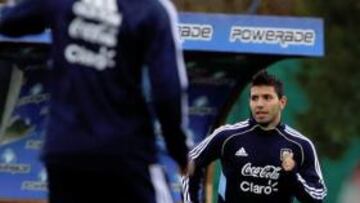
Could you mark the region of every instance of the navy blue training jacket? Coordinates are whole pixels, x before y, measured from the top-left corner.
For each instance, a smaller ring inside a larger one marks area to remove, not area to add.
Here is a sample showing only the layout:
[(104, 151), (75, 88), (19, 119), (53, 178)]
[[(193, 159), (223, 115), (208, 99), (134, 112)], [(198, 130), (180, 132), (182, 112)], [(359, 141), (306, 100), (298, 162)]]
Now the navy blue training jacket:
[[(200, 186), (203, 179), (203, 169), (213, 160), (219, 159), (221, 163), (222, 169), (219, 184), (218, 197), (219, 203), (225, 202), (228, 203), (288, 203), (292, 202), (295, 196), (301, 202), (322, 202), (327, 192), (322, 175), (318, 158), (313, 143), (307, 138), (297, 131), (286, 125), (280, 123), (275, 129), (266, 131), (253, 119), (250, 119), (233, 125), (225, 125), (215, 130), (212, 134), (199, 144), (190, 152), (190, 156), (195, 163), (196, 169), (193, 175), (183, 180), (184, 192), (184, 199), (186, 203), (195, 202), (201, 202), (201, 191)], [(286, 153), (293, 153), (296, 166), (294, 170), (290, 172), (286, 172), (281, 168), (282, 158)]]
[(93, 166), (99, 161), (113, 159), (129, 164), (132, 160), (149, 163), (156, 162), (154, 134), (150, 111), (143, 95), (142, 84), (143, 69), (147, 68), (152, 91), (151, 99), (155, 113), (162, 126), (162, 131), (170, 154), (180, 165), (185, 166), (187, 161), (187, 146), (185, 145), (184, 120), (187, 116), (185, 109), (187, 103), (186, 99), (187, 79), (181, 50), (178, 42), (175, 24), (177, 20), (176, 10), (169, 0), (26, 0), (14, 7), (3, 9), (0, 18), (0, 34), (11, 36), (19, 36), (40, 33), (48, 28), (52, 29), (52, 68), (49, 78), (51, 82), (51, 107), (43, 154), (44, 160), (48, 162), (74, 164), (87, 161), (85, 157), (89, 157), (88, 161)]

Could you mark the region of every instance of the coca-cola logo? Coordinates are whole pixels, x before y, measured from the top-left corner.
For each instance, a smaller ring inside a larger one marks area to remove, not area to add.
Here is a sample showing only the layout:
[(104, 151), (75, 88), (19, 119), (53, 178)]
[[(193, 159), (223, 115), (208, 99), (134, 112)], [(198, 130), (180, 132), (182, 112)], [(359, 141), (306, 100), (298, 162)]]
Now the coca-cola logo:
[(280, 174), (279, 173), (281, 169), (281, 167), (277, 167), (272, 165), (267, 165), (263, 167), (257, 166), (252, 166), (252, 164), (250, 163), (248, 163), (244, 165), (241, 171), (241, 174), (244, 176), (249, 176), (259, 178), (269, 179), (276, 180), (278, 179)]

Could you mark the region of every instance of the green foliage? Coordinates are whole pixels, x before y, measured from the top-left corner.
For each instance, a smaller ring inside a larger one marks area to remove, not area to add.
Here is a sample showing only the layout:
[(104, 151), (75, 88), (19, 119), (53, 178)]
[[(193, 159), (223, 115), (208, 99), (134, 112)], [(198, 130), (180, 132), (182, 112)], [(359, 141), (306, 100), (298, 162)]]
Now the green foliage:
[(307, 0), (302, 2), (298, 10), (299, 14), (323, 17), (325, 24), (325, 41), (326, 55), (323, 59), (306, 60), (304, 64), (303, 70), (299, 77), (304, 89), (308, 93), (308, 97), (310, 101), (310, 106), (307, 112), (299, 116), (299, 124), (307, 131), (306, 134), (313, 135), (321, 151), (330, 157), (337, 158), (342, 155), (354, 136), (360, 136), (360, 110), (359, 106), (360, 102), (360, 41), (358, 21), (360, 14), (360, 2), (356, 0), (339, 1), (337, 0)]

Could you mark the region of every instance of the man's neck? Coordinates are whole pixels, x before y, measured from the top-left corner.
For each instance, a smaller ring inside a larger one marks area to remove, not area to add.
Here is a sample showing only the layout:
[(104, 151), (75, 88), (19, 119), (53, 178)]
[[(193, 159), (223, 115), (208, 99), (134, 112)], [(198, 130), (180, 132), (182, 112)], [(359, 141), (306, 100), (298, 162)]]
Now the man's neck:
[(260, 128), (265, 131), (273, 130), (274, 129), (279, 125), (280, 121), (280, 117), (279, 117), (276, 119), (272, 122), (271, 122), (266, 125), (259, 124)]
[(267, 131), (275, 129), (277, 125), (269, 125), (271, 124), (264, 126), (266, 125), (263, 125), (259, 124), (259, 126), (262, 130)]

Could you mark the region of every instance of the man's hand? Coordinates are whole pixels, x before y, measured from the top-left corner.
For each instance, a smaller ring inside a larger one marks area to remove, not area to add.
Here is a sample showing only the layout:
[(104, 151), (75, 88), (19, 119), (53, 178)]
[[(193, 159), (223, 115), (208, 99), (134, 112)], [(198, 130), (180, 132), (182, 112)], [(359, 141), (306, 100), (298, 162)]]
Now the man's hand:
[(283, 155), (282, 164), (282, 168), (286, 171), (288, 172), (293, 170), (296, 164), (296, 163), (293, 158), (293, 153), (291, 152), (289, 153), (284, 153)]
[(181, 168), (180, 172), (182, 176), (191, 176), (193, 173), (195, 169), (195, 165), (193, 161), (189, 161), (186, 167), (185, 168)]

